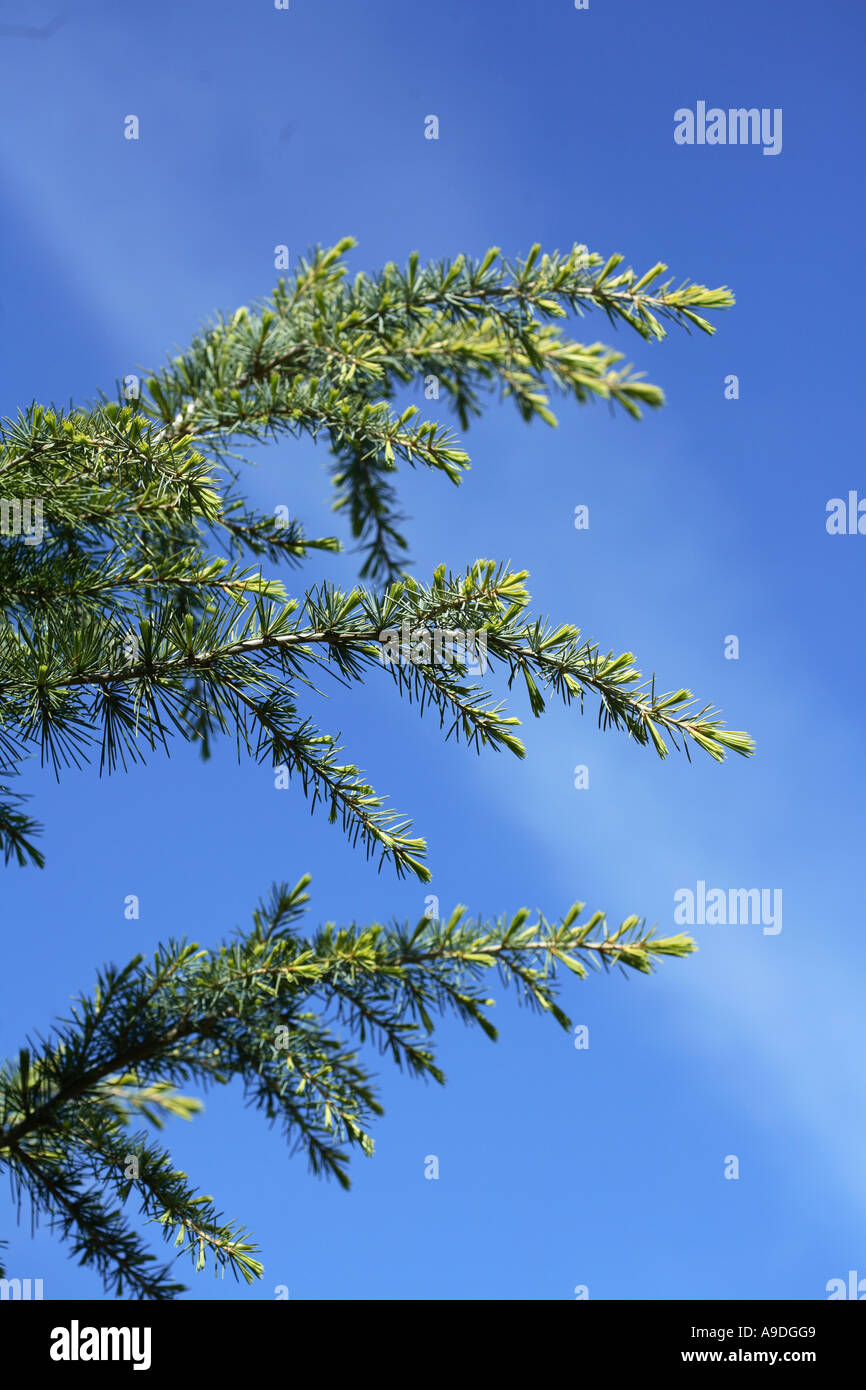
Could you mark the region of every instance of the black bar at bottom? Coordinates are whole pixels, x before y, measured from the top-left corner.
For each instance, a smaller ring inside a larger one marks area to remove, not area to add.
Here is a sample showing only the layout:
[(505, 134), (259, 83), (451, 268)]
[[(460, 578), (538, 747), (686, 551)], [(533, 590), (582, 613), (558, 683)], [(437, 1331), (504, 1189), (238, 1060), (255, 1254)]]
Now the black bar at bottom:
[(4, 1300), (0, 1300), (0, 1342), (4, 1359), (13, 1348), (23, 1355), (25, 1366), (60, 1383), (72, 1377), (90, 1380), (101, 1375), (173, 1376), (193, 1368), (197, 1376), (238, 1374), (257, 1381), (279, 1370), (292, 1378), (342, 1365), (344, 1375), (353, 1363), (376, 1382), (388, 1384), (420, 1373), (427, 1384), (438, 1369), (453, 1376), (460, 1367), (512, 1375), (526, 1356), (526, 1372), (539, 1381), (564, 1361), (577, 1376), (601, 1365), (611, 1376), (645, 1369), (666, 1373), (678, 1367), (686, 1377), (712, 1366), (724, 1369), (802, 1366), (825, 1379), (832, 1372), (862, 1373), (866, 1312), (846, 1301), (578, 1301), (563, 1303), (504, 1301), (433, 1302), (181, 1301), (162, 1303)]

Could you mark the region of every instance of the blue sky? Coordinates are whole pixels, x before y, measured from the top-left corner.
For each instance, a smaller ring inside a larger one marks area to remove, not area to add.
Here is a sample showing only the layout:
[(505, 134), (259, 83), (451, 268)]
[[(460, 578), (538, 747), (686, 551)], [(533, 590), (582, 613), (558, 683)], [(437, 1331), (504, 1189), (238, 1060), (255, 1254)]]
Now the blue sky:
[[(827, 1280), (866, 1270), (863, 942), (863, 537), (826, 534), (827, 500), (865, 489), (857, 368), (861, 312), (863, 14), (851, 4), (685, 6), (608, 0), (402, 4), (394, 0), (293, 0), (285, 13), (265, 1), (132, 5), (3, 2), (0, 25), (64, 21), (47, 40), (0, 35), (0, 152), (3, 156), (0, 413), (32, 401), (83, 401), (188, 339), (205, 317), (270, 291), (274, 249), (358, 237), (350, 268), (501, 247), (508, 255), (581, 243), (737, 294), (714, 339), (677, 332), (652, 346), (594, 316), (574, 336), (612, 342), (667, 392), (667, 406), (638, 424), (595, 407), (558, 406), (559, 430), (526, 425), (496, 401), (465, 437), (474, 467), (459, 492), (433, 476), (400, 476), (417, 574), (487, 555), (530, 570), (535, 608), (636, 659), (666, 689), (686, 685), (758, 740), (752, 761), (666, 761), (564, 708), (524, 724), (527, 761), (454, 747), (381, 681), (310, 707), (429, 841), (431, 889), (380, 874), (293, 791), (275, 792), (269, 770), (237, 762), (227, 742), (205, 766), (188, 746), (121, 777), (24, 775), (45, 828), (46, 870), (3, 873), (0, 1053), (50, 1025), (105, 960), (120, 962), (172, 935), (213, 943), (244, 922), (270, 882), (312, 872), (312, 922), (422, 915), (426, 891), (489, 915), (526, 905), (556, 916), (578, 898), (618, 919), (634, 911), (673, 931), (673, 893), (696, 884), (782, 889), (784, 927), (695, 926), (699, 955), (665, 964), (654, 978), (597, 977), (565, 985), (565, 1008), (590, 1030), (588, 1051), (496, 989), (498, 1045), (446, 1021), (438, 1034), (445, 1089), (410, 1082), (377, 1059), (385, 1113), (373, 1160), (354, 1159), (351, 1194), (314, 1179), (233, 1089), (209, 1096), (204, 1117), (168, 1130), (176, 1162), (256, 1235), (267, 1270), (251, 1290), (179, 1267), (195, 1298), (357, 1298), (572, 1298), (579, 1284), (594, 1298), (824, 1298)], [(287, 504), (314, 535), (333, 532), (325, 450), (287, 443), (254, 450), (247, 489), (263, 510)], [(783, 109), (783, 151), (674, 144), (674, 110), (706, 104)], [(8, 1274), (43, 1278), (46, 1298), (102, 1296), (100, 1283), (7, 1206)], [(352, 582), (354, 556), (313, 561), (301, 575)], [(140, 141), (122, 139), (127, 114), (140, 116)], [(141, 897), (140, 921), (123, 916), (128, 893)], [(590, 789), (573, 788), (575, 765), (590, 767)], [(424, 140), (424, 118), (439, 116), (440, 140)], [(424, 1180), (426, 1155), (439, 1156), (439, 1181)], [(579, 503), (590, 507), (589, 531), (572, 526)], [(740, 637), (739, 660), (724, 659), (726, 635)], [(739, 376), (740, 399), (724, 399), (729, 373)], [(732, 1153), (741, 1177), (723, 1178)]]

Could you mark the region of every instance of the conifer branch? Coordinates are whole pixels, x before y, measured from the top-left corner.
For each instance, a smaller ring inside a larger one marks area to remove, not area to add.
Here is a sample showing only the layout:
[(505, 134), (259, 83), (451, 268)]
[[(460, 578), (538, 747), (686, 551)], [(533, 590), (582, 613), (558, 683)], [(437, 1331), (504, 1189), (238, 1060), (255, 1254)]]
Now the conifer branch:
[[(747, 733), (727, 730), (712, 705), (699, 708), (687, 688), (656, 695), (654, 676), (647, 682), (629, 654), (605, 654), (570, 625), (550, 626), (530, 616), (525, 573), (477, 560), (462, 576), (437, 570), (429, 587), (408, 578), (378, 594), (359, 587), (346, 593), (323, 585), (298, 600), (277, 604), (243, 580), (229, 602), (217, 581), (199, 618), (164, 605), (133, 634), (139, 659), (106, 667), (103, 626), (94, 620), (65, 636), (50, 623), (0, 635), (0, 653), (7, 676), (0, 687), (14, 716), (6, 726), (24, 748), (33, 744), (58, 772), (64, 763), (88, 761), (90, 746), (100, 739), (100, 766), (110, 770), (142, 757), (142, 747), (166, 746), (172, 734), (209, 741), (215, 731), (234, 732), (239, 750), (297, 776), (313, 810), (321, 800), (355, 843), (427, 881), (424, 840), (406, 835), (411, 822), (397, 818), (355, 765), (338, 763), (335, 737), (318, 731), (299, 710), (298, 685), (311, 684), (315, 668), (329, 669), (345, 682), (363, 681), (373, 670), (389, 672), (398, 692), (438, 711), (441, 727), (474, 747), (506, 748), (522, 758), (525, 748), (513, 730), (520, 720), (480, 687), (466, 681), (465, 655), (438, 664), (432, 639), (440, 632), (480, 634), (491, 671), (504, 665), (509, 689), (519, 677), (536, 718), (545, 710), (544, 690), (582, 710), (587, 692), (599, 698), (599, 726), (623, 729), (640, 745), (651, 744), (662, 759), (669, 751), (665, 737), (688, 754), (692, 743), (720, 762), (730, 750), (747, 757), (755, 747)], [(428, 654), (384, 663), (384, 634), (404, 627), (427, 638)]]
[[(732, 305), (730, 291), (661, 280), (663, 264), (640, 276), (577, 245), (568, 253), (509, 261), (495, 248), (479, 261), (461, 258), (346, 278), (347, 238), (329, 250), (316, 249), (266, 300), (217, 319), (145, 383), (140, 398), (60, 410), (36, 404), (0, 426), (0, 845), (7, 863), (42, 865), (38, 830), (12, 780), (35, 753), (59, 774), (99, 756), (100, 771), (113, 772), (182, 737), (208, 753), (216, 735), (234, 737), (238, 751), (299, 782), (313, 813), (321, 806), (368, 855), (427, 882), (426, 846), (310, 716), (325, 672), (346, 687), (386, 676), (395, 695), (433, 712), (448, 737), (525, 756), (505, 700), (479, 685), (466, 648), (441, 659), (438, 638), (470, 635), (492, 677), (523, 688), (536, 718), (553, 696), (567, 705), (597, 701), (599, 722), (666, 756), (670, 747), (750, 755), (754, 743), (681, 688), (660, 695), (627, 654), (606, 653), (574, 627), (533, 616), (523, 571), (482, 559), (454, 572), (441, 565), (426, 585), (409, 576), (396, 481), (399, 465), (426, 467), (459, 485), (470, 459), (452, 430), (394, 402), (401, 389), (435, 377), (464, 430), (492, 390), (512, 399), (522, 419), (555, 423), (550, 396), (605, 400), (633, 417), (664, 395), (609, 346), (571, 341), (558, 322), (597, 309), (647, 342), (664, 338), (668, 325), (714, 331), (707, 314)], [(447, 921), (336, 926), (301, 935), (308, 878), (292, 888), (278, 884), (234, 940), (212, 949), (170, 940), (153, 958), (105, 968), (47, 1040), (32, 1039), (0, 1071), (0, 1165), (9, 1169), (15, 1201), (28, 1200), (118, 1297), (173, 1298), (182, 1289), (125, 1218), (130, 1206), (194, 1263), (249, 1281), (261, 1274), (252, 1239), (174, 1167), (167, 1149), (133, 1127), (193, 1117), (202, 1102), (188, 1092), (233, 1080), (313, 1168), (347, 1186), (350, 1152), (372, 1153), (371, 1124), (382, 1108), (359, 1047), (376, 1046), (412, 1075), (443, 1081), (430, 1040), (435, 1018), (449, 1012), (495, 1038), (487, 989), (492, 969), (524, 1004), (570, 1026), (557, 997), (562, 970), (583, 978), (594, 969), (648, 974), (659, 960), (695, 950), (688, 936), (661, 937), (634, 916), (609, 933), (599, 912), (583, 922), (579, 903), (556, 923), (530, 913), (473, 922), (459, 906)], [(308, 537), (298, 517), (261, 515), (247, 505), (236, 464), (251, 442), (300, 435), (329, 444), (336, 501), (362, 551), (361, 584), (344, 591), (324, 582), (289, 594), (283, 570), (340, 546), (338, 537)]]
[(269, 299), (219, 318), (195, 338), (189, 351), (148, 376), (141, 409), (162, 423), (166, 438), (196, 439), (222, 457), (229, 437), (306, 432), (315, 438), (324, 430), (339, 461), (334, 477), (338, 507), (349, 507), (353, 535), (366, 543), (364, 575), (394, 580), (405, 565), (405, 547), (387, 478), (397, 458), (441, 470), (456, 483), (469, 458), (435, 423), (406, 428), (418, 409), (411, 407), (397, 420), (387, 407), (397, 388), (420, 376), (437, 378), (453, 402), (463, 427), (480, 411), (478, 391), (497, 382), (527, 421), (535, 416), (555, 425), (546, 385), (583, 402), (598, 395), (640, 418), (640, 405), (661, 406), (664, 394), (622, 363), (623, 355), (598, 343), (585, 345), (565, 339), (549, 320), (600, 308), (612, 323), (625, 322), (647, 341), (665, 337), (665, 323), (715, 332), (706, 312), (728, 308), (735, 302), (729, 289), (657, 281), (666, 268), (661, 262), (644, 275), (619, 270), (623, 257), (604, 258), (577, 244), (568, 255), (542, 255), (536, 245), (525, 260), (509, 261), (494, 247), (478, 262), (462, 256), (421, 267), (415, 254), (402, 272), (392, 263), (376, 276), (359, 275), (348, 286), (341, 257), (356, 244), (349, 236), (327, 251), (318, 249), (300, 263), (293, 283), (282, 279)]
[[(357, 1048), (371, 1043), (413, 1076), (445, 1081), (429, 1043), (434, 1015), (454, 1014), (495, 1040), (486, 981), (493, 969), (530, 1009), (549, 1014), (566, 1030), (572, 1025), (556, 999), (561, 968), (585, 979), (590, 970), (617, 968), (649, 974), (658, 958), (686, 956), (696, 948), (688, 936), (661, 938), (635, 916), (609, 934), (601, 912), (580, 923), (584, 905), (578, 902), (555, 924), (527, 909), (489, 921), (469, 919), (461, 906), (446, 921), (322, 928), (306, 938), (297, 930), (308, 901), (306, 875), (293, 889), (281, 883), (255, 911), (251, 928), (211, 951), (183, 941), (160, 947), (151, 964), (136, 956), (122, 971), (109, 966), (47, 1041), (32, 1040), (0, 1072), (0, 1167), (8, 1168), (18, 1202), (25, 1195), (87, 1264), (92, 1264), (117, 1297), (171, 1298), (181, 1291), (121, 1215), (130, 1200), (201, 1271), (209, 1255), (215, 1270), (249, 1281), (263, 1273), (248, 1232), (226, 1219), (173, 1165), (168, 1151), (128, 1127), (137, 1114), (161, 1130), (165, 1114), (189, 1118), (201, 1103), (176, 1091), (177, 1084), (207, 1086), (239, 1078), (249, 1101), (280, 1126), (291, 1150), (304, 1152), (312, 1169), (348, 1186), (349, 1149), (374, 1152), (368, 1123), (383, 1112)], [(121, 1207), (110, 1210), (87, 1183), (108, 1185)], [(347, 1032), (347, 1044), (332, 1033), (333, 1025)]]

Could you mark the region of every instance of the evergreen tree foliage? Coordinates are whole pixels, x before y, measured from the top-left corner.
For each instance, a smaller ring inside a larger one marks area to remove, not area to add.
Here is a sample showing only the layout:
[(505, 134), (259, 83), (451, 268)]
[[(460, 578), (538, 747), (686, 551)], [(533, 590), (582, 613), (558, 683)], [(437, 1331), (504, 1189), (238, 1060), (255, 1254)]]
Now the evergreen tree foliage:
[[(706, 314), (733, 305), (729, 290), (663, 280), (662, 263), (640, 276), (581, 247), (510, 262), (494, 247), (482, 259), (386, 265), (378, 275), (346, 276), (350, 239), (316, 250), (264, 301), (211, 321), (184, 352), (144, 379), (140, 393), (66, 409), (33, 405), (0, 427), (0, 840), (7, 865), (42, 866), (41, 831), (14, 779), (36, 753), (57, 773), (95, 760), (106, 774), (166, 749), (172, 737), (196, 742), (206, 758), (217, 736), (234, 737), (240, 754), (283, 768), (301, 792), (383, 867), (429, 881), (425, 843), (311, 717), (309, 693), (324, 670), (351, 686), (378, 680), (437, 718), (446, 737), (524, 757), (515, 714), (474, 679), (467, 654), (437, 661), (428, 640), (439, 631), (482, 633), (491, 677), (526, 690), (530, 712), (540, 717), (550, 699), (596, 707), (600, 723), (656, 750), (749, 755), (754, 745), (683, 688), (660, 694), (627, 653), (606, 652), (567, 621), (533, 615), (525, 573), (483, 558), (440, 566), (424, 583), (412, 576), (396, 486), (400, 466), (426, 467), (458, 486), (470, 460), (453, 431), (393, 403), (409, 382), (436, 377), (463, 430), (493, 392), (512, 399), (522, 419), (555, 424), (551, 397), (601, 398), (636, 419), (664, 395), (611, 348), (566, 337), (561, 324), (598, 310), (649, 340), (664, 338), (669, 325), (715, 331)], [(695, 950), (689, 936), (660, 937), (636, 916), (612, 930), (579, 902), (554, 921), (527, 911), (488, 921), (459, 905), (447, 919), (304, 928), (307, 877), (275, 886), (253, 914), (251, 927), (213, 947), (171, 939), (153, 957), (106, 969), (47, 1038), (30, 1039), (0, 1073), (0, 1165), (9, 1171), (14, 1196), (42, 1215), (115, 1296), (170, 1299), (183, 1289), (135, 1230), (134, 1214), (156, 1223), (182, 1254), (249, 1281), (262, 1272), (251, 1237), (176, 1169), (158, 1134), (168, 1116), (192, 1117), (201, 1103), (182, 1091), (234, 1080), (313, 1167), (346, 1185), (350, 1151), (372, 1152), (371, 1121), (382, 1110), (357, 1049), (370, 1041), (411, 1074), (442, 1080), (430, 1043), (435, 1017), (450, 1012), (493, 1037), (486, 981), (492, 969), (531, 1007), (571, 1026), (556, 997), (561, 974), (616, 967), (648, 974), (658, 959)], [(324, 439), (333, 458), (334, 503), (361, 555), (359, 584), (344, 591), (325, 581), (291, 592), (290, 574), (314, 553), (340, 550), (338, 537), (309, 537), (300, 520), (257, 514), (243, 496), (244, 448), (283, 435)], [(407, 661), (383, 662), (383, 634), (404, 627), (423, 637)]]

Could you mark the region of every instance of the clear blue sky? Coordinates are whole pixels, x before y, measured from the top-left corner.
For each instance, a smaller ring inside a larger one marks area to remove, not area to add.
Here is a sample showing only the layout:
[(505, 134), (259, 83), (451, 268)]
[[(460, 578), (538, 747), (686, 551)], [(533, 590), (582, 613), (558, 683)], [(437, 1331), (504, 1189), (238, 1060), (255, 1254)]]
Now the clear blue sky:
[[(205, 317), (269, 292), (276, 243), (296, 254), (349, 233), (360, 239), (349, 265), (372, 270), (389, 258), (569, 247), (575, 239), (645, 269), (662, 258), (676, 277), (732, 286), (738, 300), (712, 340), (679, 332), (652, 346), (594, 316), (574, 332), (617, 344), (667, 392), (667, 407), (637, 424), (596, 407), (559, 406), (560, 429), (524, 425), (501, 404), (467, 433), (474, 468), (459, 493), (433, 476), (401, 477), (418, 574), (488, 555), (530, 570), (536, 608), (637, 659), (666, 689), (685, 684), (758, 739), (753, 761), (665, 761), (563, 708), (523, 727), (529, 759), (467, 754), (378, 682), (310, 708), (427, 838), (442, 909), (564, 911), (576, 897), (618, 919), (634, 911), (672, 930), (675, 890), (696, 885), (781, 888), (784, 928), (696, 926), (700, 954), (647, 978), (569, 981), (564, 1004), (591, 1037), (584, 1052), (552, 1023), (524, 1013), (497, 987), (498, 1046), (447, 1022), (439, 1034), (446, 1089), (410, 1082), (377, 1060), (386, 1112), (373, 1160), (355, 1159), (352, 1193), (314, 1179), (234, 1090), (211, 1095), (200, 1120), (168, 1130), (176, 1162), (258, 1237), (267, 1272), (251, 1290), (179, 1267), (196, 1297), (269, 1298), (280, 1284), (295, 1298), (568, 1298), (583, 1283), (593, 1298), (824, 1297), (827, 1280), (866, 1268), (863, 946), (864, 536), (828, 536), (826, 501), (865, 487), (858, 361), (862, 360), (863, 13), (854, 3), (695, 5), (596, 0), (582, 13), (568, 1), (293, 0), (287, 13), (262, 0), (129, 4), (3, 1), (0, 24), (65, 21), (48, 40), (0, 35), (0, 150), (3, 159), (0, 412), (37, 400), (82, 401), (187, 340)], [(293, 791), (275, 792), (269, 769), (237, 764), (228, 742), (206, 766), (188, 746), (125, 776), (25, 774), (45, 827), (46, 870), (3, 873), (0, 1053), (13, 1053), (28, 1030), (44, 1031), (105, 960), (119, 962), (173, 934), (213, 943), (244, 921), (271, 881), (313, 873), (313, 921), (421, 916), (426, 889), (379, 873)], [(288, 443), (256, 451), (248, 491), (262, 509), (287, 504), (313, 534), (333, 531), (324, 449)], [(674, 110), (697, 104), (783, 108), (783, 150), (674, 145)], [(100, 1283), (6, 1206), (9, 1275), (43, 1277), (46, 1297), (101, 1297)], [(354, 558), (315, 560), (304, 574), (352, 580)], [(140, 116), (140, 141), (122, 139), (125, 115)], [(590, 531), (573, 529), (576, 504), (590, 506)], [(140, 895), (141, 920), (123, 919), (128, 893)], [(576, 764), (589, 765), (590, 790), (573, 789)], [(424, 1180), (425, 1155), (439, 1156), (440, 1180)], [(424, 140), (426, 115), (439, 115), (440, 140)], [(740, 660), (723, 658), (726, 635), (740, 637)], [(740, 377), (740, 400), (723, 398), (728, 373)], [(739, 1156), (740, 1180), (722, 1176), (728, 1154)]]

